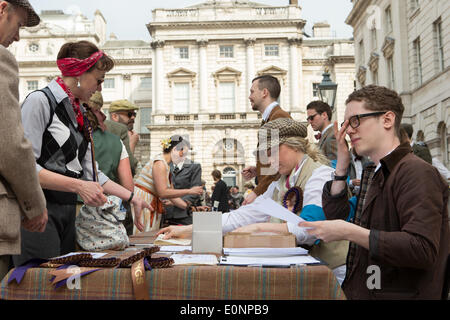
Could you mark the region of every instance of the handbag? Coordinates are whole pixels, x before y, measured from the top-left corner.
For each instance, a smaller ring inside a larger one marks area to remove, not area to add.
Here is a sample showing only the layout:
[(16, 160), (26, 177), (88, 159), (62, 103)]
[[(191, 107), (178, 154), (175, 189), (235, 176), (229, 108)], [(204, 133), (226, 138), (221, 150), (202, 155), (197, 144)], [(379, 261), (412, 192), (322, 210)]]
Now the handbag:
[(109, 195), (105, 204), (100, 207), (95, 207), (84, 205), (81, 207), (80, 211), (75, 220), (76, 232), (76, 239), (79, 246), (84, 250), (92, 252), (107, 250), (122, 250), (129, 246), (129, 239), (122, 221), (126, 218), (126, 211), (122, 204), (122, 200), (115, 196)]

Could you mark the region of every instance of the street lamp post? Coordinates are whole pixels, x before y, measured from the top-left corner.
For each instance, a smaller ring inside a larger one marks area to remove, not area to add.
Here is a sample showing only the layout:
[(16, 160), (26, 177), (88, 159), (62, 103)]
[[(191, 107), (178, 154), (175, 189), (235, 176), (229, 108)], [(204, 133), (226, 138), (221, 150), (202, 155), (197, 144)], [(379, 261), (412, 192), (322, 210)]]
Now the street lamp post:
[(336, 98), (337, 86), (339, 86), (330, 79), (330, 75), (326, 70), (323, 74), (323, 78), (321, 83), (318, 86), (318, 92), (320, 100), (328, 104), (331, 108), (333, 111), (334, 107)]

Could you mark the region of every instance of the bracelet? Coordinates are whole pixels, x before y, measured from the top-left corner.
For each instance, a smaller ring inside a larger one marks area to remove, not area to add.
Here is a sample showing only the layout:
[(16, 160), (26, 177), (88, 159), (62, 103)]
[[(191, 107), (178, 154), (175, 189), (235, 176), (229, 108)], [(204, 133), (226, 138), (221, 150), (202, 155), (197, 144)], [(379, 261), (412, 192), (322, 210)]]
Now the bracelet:
[(134, 196), (134, 192), (131, 192), (130, 198), (126, 201), (129, 203), (131, 202)]

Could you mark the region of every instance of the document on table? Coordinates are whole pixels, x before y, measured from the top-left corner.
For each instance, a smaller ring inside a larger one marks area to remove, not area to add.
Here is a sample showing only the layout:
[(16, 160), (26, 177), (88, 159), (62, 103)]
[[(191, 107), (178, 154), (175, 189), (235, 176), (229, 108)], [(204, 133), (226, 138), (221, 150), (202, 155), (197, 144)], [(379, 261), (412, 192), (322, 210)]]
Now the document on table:
[(192, 251), (192, 246), (175, 246), (171, 245), (173, 246), (161, 246), (159, 251), (162, 252), (177, 252), (188, 251)]
[(170, 257), (174, 260), (174, 265), (216, 265), (218, 264), (218, 260), (216, 256), (215, 255), (205, 254), (175, 254)]
[(154, 240), (153, 244), (156, 245), (168, 245), (168, 246), (172, 245), (176, 245), (189, 246), (191, 243), (191, 239), (183, 239), (177, 238), (167, 239), (163, 239), (164, 235), (162, 234), (161, 234)]
[(290, 211), (269, 198), (260, 197), (257, 202), (255, 200), (253, 209), (271, 216), (297, 225), (301, 222), (304, 222), (305, 220)]
[(222, 256), (220, 260), (220, 265), (227, 265), (250, 266), (254, 266), (287, 267), (292, 265), (315, 264), (320, 264), (321, 262), (309, 255), (299, 255), (301, 256), (278, 257), (254, 257), (232, 256)]
[(241, 256), (264, 256), (268, 257), (275, 256), (287, 256), (304, 255), (308, 255), (308, 250), (300, 247), (294, 247), (290, 248), (223, 248), (224, 255)]

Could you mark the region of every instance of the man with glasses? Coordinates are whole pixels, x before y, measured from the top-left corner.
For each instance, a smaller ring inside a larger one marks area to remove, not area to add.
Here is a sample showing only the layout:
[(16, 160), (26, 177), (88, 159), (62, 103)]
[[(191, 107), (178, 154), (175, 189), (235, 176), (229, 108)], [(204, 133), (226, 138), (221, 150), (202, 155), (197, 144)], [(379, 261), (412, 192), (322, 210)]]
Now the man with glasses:
[[(348, 299), (440, 299), (448, 296), (448, 279), (445, 275), (447, 261), (449, 253), (449, 221), (447, 205), (449, 194), (448, 185), (444, 182), (436, 168), (414, 156), (409, 142), (401, 144), (399, 130), (404, 109), (400, 96), (388, 88), (371, 85), (353, 92), (346, 101), (345, 121), (339, 130), (337, 123), (333, 124), (338, 146), (337, 165), (332, 180), (326, 183), (323, 190), (323, 205), (326, 221), (300, 223), (301, 227), (310, 227), (309, 233), (326, 242), (341, 240), (347, 240), (351, 242), (347, 259), (347, 272), (342, 287)], [(374, 164), (365, 168), (362, 175), (361, 185), (356, 212), (351, 222), (343, 220), (348, 216), (349, 208), (347, 190), (347, 169), (350, 159), (345, 141), (346, 134), (350, 137), (352, 145), (358, 154), (370, 157)]]
[(315, 136), (318, 141), (318, 146), (322, 153), (331, 161), (337, 159), (337, 145), (333, 130), (333, 125), (331, 122), (332, 115), (332, 111), (330, 107), (327, 103), (318, 100), (312, 102), (307, 105), (307, 121), (311, 126), (314, 131), (319, 131), (319, 134), (315, 135)]
[(107, 130), (114, 134), (119, 136), (123, 142), (129, 155), (130, 163), (133, 176), (135, 175), (138, 161), (134, 156), (135, 147), (139, 141), (139, 134), (134, 131), (134, 122), (137, 114), (136, 112), (139, 108), (127, 100), (116, 100), (111, 103), (109, 110), (111, 120), (106, 120), (105, 123), (107, 127)]

